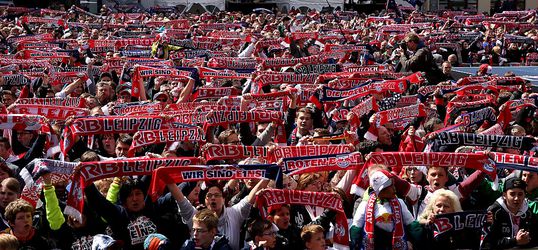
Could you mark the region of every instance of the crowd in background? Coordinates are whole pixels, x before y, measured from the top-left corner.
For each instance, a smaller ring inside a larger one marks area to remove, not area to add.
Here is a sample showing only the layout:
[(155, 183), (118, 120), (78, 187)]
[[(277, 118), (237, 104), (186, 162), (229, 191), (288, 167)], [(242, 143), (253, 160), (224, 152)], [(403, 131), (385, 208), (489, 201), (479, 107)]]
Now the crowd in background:
[[(1, 89), (0, 136), (0, 249), (444, 249), (489, 249), (528, 248), (538, 246), (538, 160), (535, 156), (538, 131), (537, 97), (528, 81), (510, 72), (501, 76), (491, 74), (495, 66), (538, 65), (538, 15), (536, 10), (507, 11), (487, 16), (470, 10), (424, 13), (390, 4), (388, 9), (374, 15), (342, 10), (328, 13), (294, 10), (284, 13), (265, 10), (247, 14), (222, 11), (197, 15), (162, 7), (143, 10), (138, 6), (104, 6), (97, 15), (79, 8), (34, 9), (19, 7), (0, 7), (0, 85)], [(477, 74), (456, 80), (452, 67), (478, 66)]]

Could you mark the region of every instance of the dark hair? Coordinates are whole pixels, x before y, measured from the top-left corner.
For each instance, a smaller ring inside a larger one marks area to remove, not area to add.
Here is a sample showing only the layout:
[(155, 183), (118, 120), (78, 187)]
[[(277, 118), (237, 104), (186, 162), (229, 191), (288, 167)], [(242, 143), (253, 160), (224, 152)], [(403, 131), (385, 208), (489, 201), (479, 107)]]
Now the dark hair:
[(259, 218), (257, 218), (257, 219), (250, 223), (249, 227), (248, 228), (248, 232), (251, 238), (254, 239), (255, 236), (262, 236), (265, 230), (271, 229), (272, 227), (272, 222), (268, 221), (270, 220)]
[(11, 147), (9, 139), (5, 137), (1, 137), (0, 135), (0, 143), (3, 143), (5, 148), (8, 149), (12, 148)]
[(117, 142), (119, 142), (129, 145), (133, 144), (132, 143), (133, 137), (128, 134), (120, 134), (119, 139), (118, 137)]
[(119, 196), (119, 197), (122, 202), (123, 203), (131, 193), (134, 190), (138, 189), (141, 190), (146, 196), (146, 189), (143, 183), (143, 182), (138, 179), (133, 179), (129, 178), (128, 180), (123, 183), (120, 189)]
[(364, 141), (359, 143), (358, 148), (358, 150), (361, 154), (366, 155), (369, 153), (373, 152), (378, 148), (382, 149), (382, 145), (377, 141), (366, 140)]

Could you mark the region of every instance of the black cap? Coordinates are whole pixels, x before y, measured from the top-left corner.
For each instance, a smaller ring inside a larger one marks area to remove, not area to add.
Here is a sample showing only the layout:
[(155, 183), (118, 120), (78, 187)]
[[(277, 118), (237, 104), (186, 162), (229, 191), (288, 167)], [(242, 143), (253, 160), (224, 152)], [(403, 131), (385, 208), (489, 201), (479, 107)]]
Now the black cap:
[(527, 184), (521, 179), (516, 177), (512, 177), (505, 181), (503, 192), (505, 192), (511, 189), (518, 188), (523, 189), (521, 190), (526, 190)]

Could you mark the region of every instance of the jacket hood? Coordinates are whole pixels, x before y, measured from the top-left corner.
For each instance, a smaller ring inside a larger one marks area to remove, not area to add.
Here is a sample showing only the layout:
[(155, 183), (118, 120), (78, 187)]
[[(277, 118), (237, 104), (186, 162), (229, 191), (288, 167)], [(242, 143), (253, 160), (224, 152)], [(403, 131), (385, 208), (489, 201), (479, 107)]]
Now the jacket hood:
[[(525, 199), (521, 207), (517, 212), (515, 215), (516, 216), (521, 216), (525, 214), (527, 212), (528, 208), (528, 203), (527, 199)], [(501, 195), (496, 201), (507, 213), (512, 214), (512, 213), (507, 207), (505, 201)]]

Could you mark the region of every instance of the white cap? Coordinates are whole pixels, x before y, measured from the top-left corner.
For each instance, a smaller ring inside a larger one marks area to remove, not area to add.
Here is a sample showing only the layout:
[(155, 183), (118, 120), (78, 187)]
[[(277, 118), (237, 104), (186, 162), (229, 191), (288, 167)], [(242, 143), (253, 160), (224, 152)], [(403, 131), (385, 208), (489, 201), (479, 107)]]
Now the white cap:
[(369, 179), (370, 185), (373, 189), (377, 196), (384, 189), (392, 185), (392, 179), (387, 176), (383, 171), (375, 171), (370, 177)]

